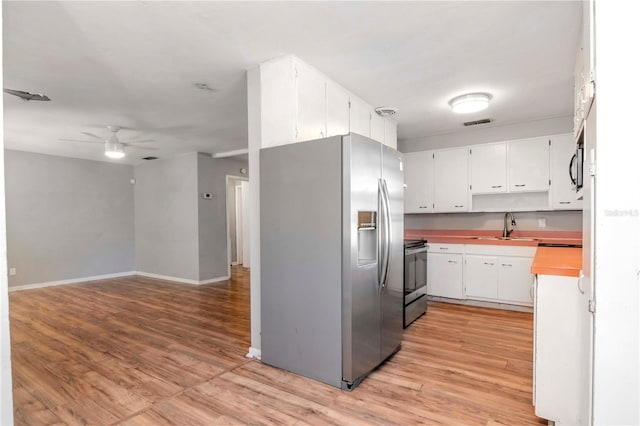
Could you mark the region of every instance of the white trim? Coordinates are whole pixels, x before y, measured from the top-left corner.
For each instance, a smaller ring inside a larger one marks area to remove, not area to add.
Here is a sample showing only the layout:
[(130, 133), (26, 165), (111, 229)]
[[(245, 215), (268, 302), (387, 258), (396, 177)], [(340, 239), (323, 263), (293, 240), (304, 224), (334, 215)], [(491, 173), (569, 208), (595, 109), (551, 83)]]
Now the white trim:
[(246, 358), (253, 359), (261, 359), (261, 349), (253, 348), (255, 347), (251, 347), (250, 346), (249, 351), (246, 355)]
[(208, 284), (222, 281), (227, 280), (231, 277), (229, 275), (223, 276), (201, 281), (176, 277), (157, 274), (139, 271), (135, 271), (135, 275), (152, 278), (179, 283), (193, 285), (199, 285)]
[(203, 280), (199, 281), (199, 284), (207, 284), (224, 281), (230, 279), (230, 275), (225, 275), (227, 276), (222, 276), (206, 280)]
[(55, 286), (79, 283), (122, 277), (136, 275), (138, 272), (132, 271), (118, 273), (108, 274), (93, 276), (63, 280), (30, 284), (23, 285), (17, 286), (9, 287), (9, 292), (27, 290)]
[(237, 266), (238, 264), (238, 262), (231, 262), (231, 266)]
[(242, 149), (223, 152), (212, 154), (212, 158), (224, 158), (242, 155), (248, 154), (248, 148), (244, 149)]

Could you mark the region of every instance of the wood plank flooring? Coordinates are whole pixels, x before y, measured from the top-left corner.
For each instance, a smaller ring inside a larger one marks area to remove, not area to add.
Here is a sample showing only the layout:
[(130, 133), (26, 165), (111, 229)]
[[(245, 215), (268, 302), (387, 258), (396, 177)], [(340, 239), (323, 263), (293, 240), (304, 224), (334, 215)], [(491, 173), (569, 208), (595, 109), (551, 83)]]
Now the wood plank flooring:
[(517, 425), (546, 423), (534, 415), (532, 404), (532, 314), (434, 303), (426, 314), (405, 331), (401, 351), (367, 378), (356, 390), (350, 393), (244, 358), (250, 344), (249, 273), (235, 266), (230, 281), (200, 286), (190, 286), (142, 277), (130, 277), (10, 293), (15, 425), (76, 424), (110, 425), (345, 424), (407, 425), (412, 424)]

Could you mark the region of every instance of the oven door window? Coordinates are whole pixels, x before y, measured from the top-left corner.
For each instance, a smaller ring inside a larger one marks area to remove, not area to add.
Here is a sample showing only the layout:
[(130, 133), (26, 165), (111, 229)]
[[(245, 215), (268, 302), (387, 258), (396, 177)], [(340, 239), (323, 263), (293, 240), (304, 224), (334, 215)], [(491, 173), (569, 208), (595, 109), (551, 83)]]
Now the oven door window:
[(415, 254), (415, 290), (426, 286), (427, 282), (427, 254), (426, 250)]

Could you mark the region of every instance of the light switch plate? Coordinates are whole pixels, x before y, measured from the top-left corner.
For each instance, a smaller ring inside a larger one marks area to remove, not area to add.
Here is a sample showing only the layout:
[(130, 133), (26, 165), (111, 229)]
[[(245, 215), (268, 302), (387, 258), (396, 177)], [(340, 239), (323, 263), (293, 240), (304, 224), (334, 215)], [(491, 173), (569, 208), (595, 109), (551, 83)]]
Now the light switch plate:
[(545, 228), (546, 226), (546, 218), (543, 217), (538, 219), (538, 224), (539, 228)]

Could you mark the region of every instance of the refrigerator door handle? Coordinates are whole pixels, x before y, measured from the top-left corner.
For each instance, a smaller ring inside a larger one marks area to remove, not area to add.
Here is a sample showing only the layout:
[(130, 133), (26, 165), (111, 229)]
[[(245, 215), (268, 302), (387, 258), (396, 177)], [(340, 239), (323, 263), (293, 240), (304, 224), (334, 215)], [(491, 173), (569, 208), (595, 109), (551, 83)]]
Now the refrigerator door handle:
[(382, 272), (380, 284), (380, 292), (384, 291), (387, 281), (390, 262), (391, 227), (390, 225), (391, 221), (390, 212), (390, 203), (386, 181), (381, 179), (384, 211), (384, 242), (383, 240), (384, 253), (382, 265)]
[(382, 179), (378, 179), (378, 196), (377, 239), (377, 279), (378, 277), (377, 286), (377, 290), (379, 294), (382, 290), (383, 280), (382, 274), (383, 270), (383, 260), (382, 262), (384, 249), (383, 247), (384, 243), (383, 230), (383, 218), (384, 204), (383, 197)]

